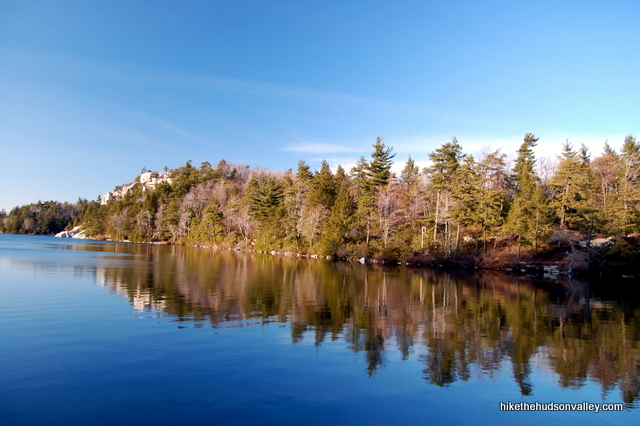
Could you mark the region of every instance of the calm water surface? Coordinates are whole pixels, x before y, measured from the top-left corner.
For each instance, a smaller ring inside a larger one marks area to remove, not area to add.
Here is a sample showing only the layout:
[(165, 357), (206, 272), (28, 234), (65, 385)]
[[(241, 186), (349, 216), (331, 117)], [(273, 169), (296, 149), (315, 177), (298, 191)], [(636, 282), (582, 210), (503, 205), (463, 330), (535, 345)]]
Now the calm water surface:
[[(0, 424), (156, 424), (484, 424), (585, 423), (640, 424), (640, 306), (637, 295), (613, 293), (602, 287), (576, 281), (538, 281), (493, 273), (458, 275), (404, 268), (386, 268), (191, 248), (77, 241), (34, 236), (0, 235)], [(623, 412), (500, 412), (500, 402), (584, 403), (623, 403)]]

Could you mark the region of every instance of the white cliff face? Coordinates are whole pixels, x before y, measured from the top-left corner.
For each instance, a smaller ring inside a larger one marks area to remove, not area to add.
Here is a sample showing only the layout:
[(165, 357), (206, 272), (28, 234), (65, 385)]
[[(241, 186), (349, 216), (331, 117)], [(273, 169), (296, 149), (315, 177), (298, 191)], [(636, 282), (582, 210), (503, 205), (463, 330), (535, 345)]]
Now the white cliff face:
[[(141, 186), (143, 191), (154, 190), (157, 185), (163, 182), (171, 183), (171, 178), (169, 178), (169, 173), (151, 172), (145, 172), (140, 175), (139, 179), (139, 183)], [(137, 182), (133, 182), (124, 185), (116, 191), (106, 193), (100, 200), (101, 205), (105, 205), (112, 200), (116, 200), (125, 196), (134, 186)]]
[(55, 237), (60, 238), (64, 238), (85, 239), (90, 239), (90, 237), (86, 236), (85, 231), (80, 228), (82, 227), (78, 226), (76, 227), (75, 227), (69, 231), (63, 231), (55, 235)]

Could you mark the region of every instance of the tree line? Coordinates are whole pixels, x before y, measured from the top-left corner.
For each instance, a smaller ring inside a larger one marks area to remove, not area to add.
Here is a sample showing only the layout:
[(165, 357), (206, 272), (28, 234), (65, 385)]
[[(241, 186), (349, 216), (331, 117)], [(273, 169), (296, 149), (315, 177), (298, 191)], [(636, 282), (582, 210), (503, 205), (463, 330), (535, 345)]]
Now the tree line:
[(86, 200), (79, 200), (78, 203), (64, 203), (53, 201), (39, 202), (16, 207), (8, 214), (4, 210), (0, 212), (0, 232), (19, 234), (34, 234), (49, 235), (59, 233), (69, 226), (79, 214), (87, 202)]
[[(524, 138), (512, 167), (501, 150), (486, 151), (476, 157), (466, 153), (455, 137), (429, 154), (431, 165), (421, 170), (410, 155), (399, 177), (390, 172), (394, 157), (393, 148), (378, 137), (369, 159), (362, 156), (348, 173), (340, 165), (334, 173), (325, 160), (315, 172), (301, 159), (296, 170), (273, 171), (220, 161), (216, 168), (206, 161), (196, 168), (190, 161), (170, 172), (170, 182), (162, 182), (150, 191), (138, 182), (124, 196), (102, 205), (98, 202), (77, 203), (78, 214), (69, 221), (69, 225), (82, 225), (89, 235), (139, 242), (157, 241), (250, 248), (267, 251), (279, 250), (339, 257), (379, 256), (384, 259), (404, 260), (423, 252), (449, 257), (467, 252), (482, 253), (496, 249), (504, 239), (510, 239), (514, 248), (536, 250), (553, 238), (559, 243), (579, 235), (589, 243), (595, 234), (624, 236), (640, 231), (640, 145), (632, 134), (626, 137), (619, 152), (605, 142), (603, 154), (593, 159), (585, 146), (575, 148), (567, 140), (555, 168), (548, 163), (539, 164), (533, 153), (539, 138), (529, 132)], [(25, 225), (23, 208), (14, 209), (2, 219), (5, 232), (39, 232), (48, 227), (15, 227), (19, 216)]]

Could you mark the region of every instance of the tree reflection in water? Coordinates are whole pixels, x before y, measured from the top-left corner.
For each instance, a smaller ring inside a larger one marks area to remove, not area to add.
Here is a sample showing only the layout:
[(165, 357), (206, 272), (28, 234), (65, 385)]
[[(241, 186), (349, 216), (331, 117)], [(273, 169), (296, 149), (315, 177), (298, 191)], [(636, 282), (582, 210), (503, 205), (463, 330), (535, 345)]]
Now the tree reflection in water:
[(423, 375), (426, 382), (443, 387), (460, 380), (469, 381), (474, 370), (490, 376), (502, 369), (504, 360), (510, 361), (514, 378), (523, 396), (535, 395), (535, 385), (531, 380), (532, 364), (542, 364), (556, 373), (561, 388), (579, 388), (589, 380), (599, 382), (603, 396), (618, 387), (625, 404), (637, 402), (640, 391), (640, 306), (635, 298), (608, 299), (596, 297), (586, 282), (538, 281), (491, 272), (452, 274), (429, 270), (369, 266), (234, 252), (175, 247), (126, 246), (139, 260), (125, 265), (106, 262), (98, 271), (98, 281), (129, 298), (137, 310), (156, 310), (178, 319), (210, 322), (213, 327), (246, 326), (250, 320), (258, 323), (276, 321), (290, 324), (292, 344), (313, 337), (317, 346), (328, 340), (343, 339), (354, 353), (364, 352), (367, 374), (372, 376), (388, 362), (387, 351), (398, 350), (404, 361), (416, 353), (424, 363)]

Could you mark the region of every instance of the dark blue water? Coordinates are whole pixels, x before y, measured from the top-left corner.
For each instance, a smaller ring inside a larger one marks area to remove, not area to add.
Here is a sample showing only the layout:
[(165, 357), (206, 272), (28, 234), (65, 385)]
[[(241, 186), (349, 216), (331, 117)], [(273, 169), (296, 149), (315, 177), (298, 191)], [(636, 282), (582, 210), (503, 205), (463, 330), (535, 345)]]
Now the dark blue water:
[[(455, 276), (401, 268), (389, 269), (209, 250), (67, 240), (50, 237), (0, 235), (0, 424), (14, 425), (139, 424), (346, 424), (589, 423), (638, 424), (638, 396), (640, 389), (640, 310), (634, 301), (602, 298), (579, 283), (535, 282), (502, 276)], [(624, 403), (622, 412), (500, 412), (500, 402)]]

